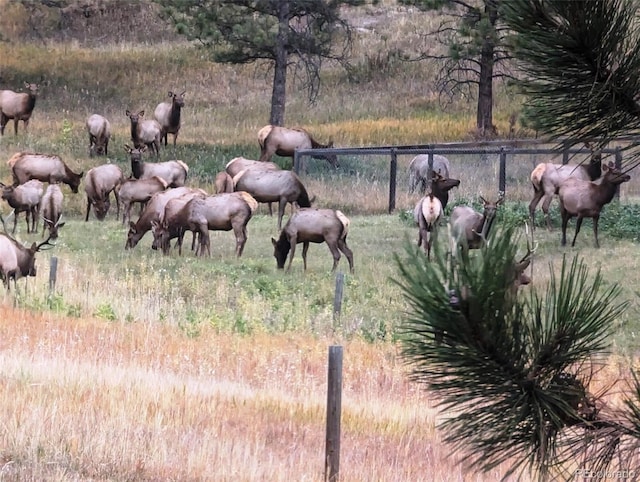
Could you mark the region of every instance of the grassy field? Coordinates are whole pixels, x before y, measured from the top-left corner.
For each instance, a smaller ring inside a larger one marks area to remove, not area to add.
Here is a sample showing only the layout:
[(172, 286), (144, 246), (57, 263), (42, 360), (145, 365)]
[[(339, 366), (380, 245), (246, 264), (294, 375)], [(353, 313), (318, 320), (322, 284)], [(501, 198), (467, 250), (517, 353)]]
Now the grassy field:
[[(66, 224), (54, 249), (38, 253), (38, 277), (19, 281), (17, 290), (2, 295), (0, 354), (1, 411), (0, 480), (192, 480), (238, 481), (321, 480), (323, 471), (327, 348), (337, 344), (345, 347), (341, 467), (343, 481), (499, 481), (503, 467), (490, 474), (468, 473), (452, 459), (436, 428), (439, 418), (435, 397), (407, 381), (406, 368), (398, 357), (397, 335), (407, 306), (392, 279), (398, 275), (394, 254), (402, 257), (407, 243), (416, 243), (417, 231), (405, 213), (419, 199), (405, 190), (408, 157), (399, 158), (397, 210), (388, 215), (388, 159), (373, 156), (365, 159), (345, 158), (338, 173), (315, 160), (303, 179), (320, 207), (341, 208), (352, 220), (348, 241), (355, 258), (355, 274), (346, 274), (342, 311), (338, 319), (332, 314), (336, 276), (330, 272), (332, 260), (325, 244), (310, 247), (308, 272), (303, 273), (300, 248), (290, 274), (276, 269), (270, 238), (277, 236), (276, 221), (262, 206), (248, 225), (248, 241), (242, 259), (233, 257), (234, 239), (230, 232), (212, 232), (212, 257), (196, 258), (190, 251), (165, 257), (151, 249), (150, 232), (134, 250), (124, 250), (126, 230), (111, 212), (106, 222), (84, 221), (85, 198), (64, 188)], [(162, 150), (162, 159), (181, 158), (190, 166), (189, 184), (212, 191), (212, 178), (233, 156), (258, 157), (257, 131), (268, 120), (269, 76), (264, 66), (235, 67), (212, 64), (199, 49), (177, 42), (162, 44), (109, 44), (94, 48), (49, 42), (41, 44), (0, 43), (1, 88), (19, 89), (24, 80), (46, 78), (28, 132), (14, 136), (12, 123), (0, 140), (0, 160), (22, 150), (59, 154), (75, 172), (109, 161), (130, 172), (123, 145), (130, 140), (125, 109), (152, 111), (170, 89), (188, 91), (178, 145)], [(287, 106), (287, 124), (307, 126), (322, 141), (332, 138), (338, 147), (454, 141), (472, 138), (475, 105), (458, 100), (444, 109), (433, 89), (433, 68), (423, 63), (405, 64), (381, 53), (380, 46), (401, 47), (416, 41), (409, 34), (434, 19), (410, 13), (389, 1), (381, 3), (389, 15), (373, 10), (351, 15), (368, 29), (356, 38), (351, 76), (336, 68), (326, 69), (318, 103), (309, 107), (299, 83), (291, 82)], [(575, 248), (560, 248), (560, 231), (536, 230), (537, 249), (532, 271), (533, 285), (522, 290), (542, 290), (564, 255), (580, 255), (611, 283), (620, 283), (631, 306), (617, 325), (607, 369), (600, 373), (596, 385), (625, 379), (638, 354), (640, 249), (632, 220), (640, 185), (635, 179), (623, 188), (621, 204), (604, 209), (599, 251), (594, 248), (590, 222), (586, 221)], [(497, 195), (497, 158), (469, 155), (451, 158), (455, 174), (462, 180), (451, 205)], [(524, 219), (530, 192), (528, 173), (539, 157), (513, 158), (508, 167), (507, 201), (501, 220)], [(109, 158), (89, 158), (84, 121), (94, 111), (109, 117), (114, 133)], [(520, 105), (501, 87), (496, 103), (496, 124), (505, 133), (509, 117)], [(22, 218), (16, 236), (24, 243), (41, 240), (41, 234), (27, 234)], [(48, 287), (51, 257), (59, 260), (55, 290)], [(0, 161), (0, 181), (11, 182), (8, 166)], [(5, 217), (10, 211), (3, 201), (0, 210)], [(348, 272), (344, 257), (338, 270)], [(291, 160), (277, 159), (285, 167)]]

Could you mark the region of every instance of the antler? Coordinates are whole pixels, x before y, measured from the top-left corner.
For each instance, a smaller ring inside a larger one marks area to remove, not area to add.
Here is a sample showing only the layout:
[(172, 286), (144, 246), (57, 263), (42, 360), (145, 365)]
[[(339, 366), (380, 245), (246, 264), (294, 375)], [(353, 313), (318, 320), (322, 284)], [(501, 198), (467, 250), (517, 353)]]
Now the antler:
[[(45, 241), (42, 242), (36, 245), (35, 251), (41, 251), (46, 249), (51, 249), (56, 246), (55, 245), (55, 244), (49, 242), (51, 238), (51, 234), (50, 234)], [(47, 248), (43, 247), (48, 246)]]
[[(8, 238), (17, 243), (19, 242), (14, 238), (14, 237), (10, 235), (6, 227), (5, 220), (0, 213), (0, 220), (2, 224), (3, 232), (3, 234), (7, 236)], [(13, 215), (15, 215), (15, 209), (13, 209), (7, 218), (7, 219), (11, 217)]]

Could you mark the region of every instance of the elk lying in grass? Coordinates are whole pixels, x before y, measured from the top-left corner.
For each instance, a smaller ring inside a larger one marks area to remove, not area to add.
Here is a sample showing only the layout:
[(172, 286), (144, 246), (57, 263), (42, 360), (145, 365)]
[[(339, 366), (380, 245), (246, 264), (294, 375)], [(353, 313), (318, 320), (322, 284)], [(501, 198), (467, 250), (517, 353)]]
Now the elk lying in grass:
[(496, 202), (490, 202), (481, 197), (479, 198), (483, 203), (483, 212), (479, 213), (469, 206), (456, 206), (453, 210), (450, 219), (451, 228), (454, 242), (463, 245), (463, 253), (468, 249), (478, 249), (486, 242), (494, 220), (498, 208), (502, 203), (504, 198), (500, 197)]
[[(557, 194), (560, 186), (565, 180), (572, 178), (587, 181), (593, 181), (599, 178), (602, 173), (601, 160), (601, 152), (597, 150), (592, 149), (592, 153), (588, 164), (584, 165), (544, 163), (538, 164), (531, 173), (530, 177), (534, 192), (534, 196), (529, 206), (529, 211), (532, 227), (535, 227), (535, 211), (538, 204), (542, 201), (542, 207), (548, 230), (551, 230), (551, 225), (549, 213), (549, 208), (555, 194)], [(586, 145), (591, 148), (589, 144)]]
[(86, 127), (89, 137), (89, 152), (90, 158), (97, 154), (98, 155), (108, 155), (108, 146), (111, 134), (110, 123), (106, 118), (98, 114), (92, 114), (86, 121)]
[(36, 101), (38, 90), (38, 85), (34, 83), (29, 83), (25, 82), (24, 85), (28, 92), (24, 93), (17, 93), (11, 90), (4, 90), (0, 91), (0, 135), (4, 134), (5, 127), (9, 120), (13, 119), (14, 123), (14, 134), (17, 135), (18, 131), (18, 124), (21, 119), (24, 122), (25, 132), (28, 130), (28, 126)]
[(163, 214), (160, 215), (158, 221), (152, 223), (152, 232), (154, 239), (152, 245), (152, 249), (161, 249), (164, 255), (168, 255), (170, 251), (170, 240), (177, 238), (178, 253), (182, 256), (182, 247), (184, 236), (187, 231), (192, 231), (193, 236), (191, 249), (194, 250), (197, 236), (197, 230), (188, 224), (188, 215), (184, 209), (188, 202), (197, 197), (202, 198), (206, 197), (205, 191), (193, 190), (179, 197), (170, 199), (165, 205)]
[(0, 235), (0, 274), (5, 284), (8, 291), (10, 291), (10, 282), (13, 278), (15, 287), (17, 280), (22, 277), (32, 276), (36, 276), (35, 256), (37, 252), (43, 250), (45, 246), (52, 246), (49, 238), (38, 244), (34, 243), (29, 247), (24, 246), (14, 238), (8, 234), (4, 225), (4, 219), (1, 219), (4, 230)]
[(346, 239), (348, 234), (350, 221), (340, 210), (324, 209), (301, 208), (292, 214), (281, 233), (278, 240), (271, 238), (278, 269), (283, 269), (287, 256), (290, 252), (287, 270), (290, 270), (295, 253), (295, 247), (297, 243), (303, 243), (303, 250), (302, 254), (304, 269), (307, 270), (307, 253), (310, 243), (319, 243), (326, 242), (334, 259), (332, 271), (336, 269), (341, 256), (340, 252), (344, 253), (349, 263), (350, 273), (354, 272), (353, 259), (353, 254), (347, 245)]
[[(259, 160), (260, 162), (270, 161), (274, 154), (280, 156), (293, 158), (296, 149), (321, 149), (334, 147), (332, 140), (327, 144), (322, 144), (315, 140), (307, 130), (300, 128), (289, 128), (271, 125), (267, 125), (260, 129), (258, 133), (258, 141), (261, 148), (261, 154)], [(332, 154), (319, 154), (312, 157), (325, 160), (333, 167), (338, 168), (339, 166), (337, 156)]]
[(164, 145), (166, 146), (168, 142), (168, 134), (173, 134), (173, 144), (175, 147), (177, 138), (181, 125), (181, 110), (184, 105), (184, 97), (185, 91), (179, 94), (169, 91), (167, 95), (171, 98), (171, 102), (163, 102), (158, 104), (154, 112), (154, 116), (160, 125), (161, 127), (161, 141), (164, 140)]
[[(419, 188), (419, 193), (425, 193), (428, 187), (427, 183), (429, 166), (428, 158), (428, 154), (421, 154), (414, 157), (409, 164), (409, 192), (414, 193)], [(439, 155), (433, 155), (432, 173), (446, 179), (450, 177), (450, 162), (445, 156)]]
[(195, 189), (186, 187), (179, 187), (154, 194), (144, 208), (139, 218), (136, 222), (129, 222), (130, 228), (127, 235), (125, 249), (134, 248), (146, 233), (151, 229), (154, 222), (159, 223), (162, 217), (166, 205), (170, 199), (176, 198), (193, 191), (198, 191), (205, 194), (207, 193), (199, 189)]
[(125, 149), (130, 155), (131, 166), (133, 177), (137, 179), (149, 179), (156, 176), (165, 180), (169, 187), (180, 187), (185, 185), (186, 180), (189, 168), (186, 163), (180, 160), (173, 160), (155, 163), (151, 163), (143, 161), (142, 154), (146, 148), (135, 148), (125, 145)]
[(149, 201), (154, 194), (164, 191), (168, 188), (167, 182), (163, 179), (156, 176), (149, 179), (129, 179), (123, 182), (118, 189), (119, 201), (122, 205), (123, 211), (123, 216), (122, 221), (123, 225), (130, 220), (130, 215), (131, 209), (134, 203), (140, 203), (142, 207)]
[(423, 248), (429, 260), (434, 237), (437, 231), (437, 225), (443, 214), (443, 207), (441, 201), (433, 194), (428, 194), (419, 200), (414, 209), (414, 218), (418, 224), (419, 230), (418, 246)]
[(124, 181), (124, 177), (120, 167), (114, 164), (104, 164), (93, 168), (88, 171), (85, 180), (84, 187), (87, 198), (87, 203), (85, 221), (88, 221), (91, 206), (93, 206), (95, 215), (98, 220), (104, 220), (110, 208), (110, 192), (114, 193), (116, 204), (116, 218), (119, 218), (119, 212), (120, 204), (118, 188)]
[(84, 172), (75, 173), (57, 156), (23, 152), (16, 153), (7, 163), (11, 168), (14, 181), (14, 186), (25, 183), (31, 179), (35, 179), (52, 184), (59, 183), (63, 183), (68, 185), (74, 193), (77, 193)]
[(148, 147), (151, 151), (158, 159), (159, 155), (162, 127), (155, 119), (141, 120), (144, 116), (145, 111), (144, 110), (134, 113), (127, 110), (125, 114), (129, 117), (131, 125), (131, 139), (135, 148)]
[(558, 191), (560, 199), (560, 208), (562, 220), (562, 246), (566, 246), (566, 232), (568, 221), (573, 217), (577, 217), (575, 234), (571, 245), (574, 246), (584, 218), (592, 218), (595, 241), (595, 246), (599, 249), (598, 232), (598, 223), (600, 214), (604, 206), (612, 200), (619, 185), (630, 180), (630, 176), (622, 173), (619, 169), (614, 167), (613, 163), (602, 165), (603, 175), (598, 181), (589, 181), (574, 179), (569, 179), (563, 182)]
[(44, 190), (42, 182), (34, 179), (17, 186), (6, 186), (0, 182), (0, 187), (2, 190), (1, 197), (5, 200), (14, 211), (14, 224), (11, 232), (15, 234), (19, 213), (25, 212), (27, 228), (27, 233), (33, 232), (37, 231), (40, 203), (43, 196)]
[(300, 179), (293, 171), (283, 170), (268, 171), (249, 169), (242, 171), (233, 178), (235, 191), (245, 191), (252, 195), (259, 202), (267, 203), (274, 202), (279, 202), (278, 217), (278, 230), (280, 230), (285, 209), (287, 203), (296, 203), (301, 207), (310, 207), (312, 201), (309, 196), (305, 187)]
[(44, 223), (43, 228), (43, 237), (46, 229), (48, 229), (49, 233), (49, 238), (54, 240), (58, 238), (58, 230), (64, 226), (65, 222), (60, 222), (64, 196), (58, 184), (50, 184), (42, 197), (40, 211), (42, 215)]

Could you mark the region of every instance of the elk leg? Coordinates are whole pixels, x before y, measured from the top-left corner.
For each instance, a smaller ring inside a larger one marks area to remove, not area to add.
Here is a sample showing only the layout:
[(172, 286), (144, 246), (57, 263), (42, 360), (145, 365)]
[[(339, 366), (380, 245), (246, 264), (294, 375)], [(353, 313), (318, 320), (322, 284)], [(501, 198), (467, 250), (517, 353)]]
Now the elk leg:
[(544, 213), (544, 217), (546, 221), (548, 231), (552, 230), (550, 219), (549, 211), (550, 205), (553, 199), (553, 197), (547, 194), (544, 195), (544, 200), (542, 205), (542, 209)]
[(292, 263), (295, 253), (296, 246), (297, 242), (297, 235), (293, 235), (289, 240), (291, 247), (289, 262), (287, 269), (288, 272), (291, 268)]
[(598, 226), (599, 216), (594, 216), (593, 219), (593, 229), (595, 240), (595, 244), (596, 248), (599, 248), (598, 233)]
[(536, 227), (535, 226), (535, 210), (540, 201), (541, 200), (544, 193), (542, 190), (535, 190), (534, 188), (534, 196), (532, 200), (529, 205), (529, 212), (532, 225), (532, 228)]
[[(308, 242), (304, 242), (303, 245), (303, 251), (302, 253), (304, 270), (306, 271), (307, 267), (307, 255), (310, 243)], [(336, 262), (334, 262), (334, 270), (335, 268)], [(339, 258), (339, 253), (338, 256)]]
[(246, 225), (241, 220), (240, 222), (232, 223), (232, 225), (236, 239), (236, 254), (238, 258), (241, 256), (247, 239), (246, 229)]
[(8, 118), (3, 114), (1, 114), (0, 117), (0, 135), (3, 135), (4, 133), (5, 127), (8, 121)]
[(339, 239), (338, 242), (338, 248), (344, 253), (347, 258), (349, 264), (350, 272), (352, 273), (354, 272), (353, 261), (353, 254), (349, 247), (348, 247), (346, 243), (346, 239)]
[(566, 244), (566, 231), (570, 215), (562, 205), (561, 206), (562, 230), (562, 235), (561, 246), (565, 246)]
[(116, 220), (119, 219), (120, 204), (120, 200), (119, 195), (116, 189), (113, 190), (113, 191), (116, 203), (116, 209), (117, 211), (116, 216)]
[(282, 230), (281, 229), (282, 220), (284, 216), (287, 200), (283, 198), (282, 197), (279, 201), (278, 216), (278, 231)]
[(87, 200), (87, 205), (85, 218), (85, 222), (88, 222), (90, 210), (91, 205), (91, 201), (88, 197)]
[(575, 246), (575, 242), (578, 234), (580, 230), (583, 218), (582, 216), (578, 216), (577, 218), (576, 225), (575, 233), (572, 244), (572, 247)]

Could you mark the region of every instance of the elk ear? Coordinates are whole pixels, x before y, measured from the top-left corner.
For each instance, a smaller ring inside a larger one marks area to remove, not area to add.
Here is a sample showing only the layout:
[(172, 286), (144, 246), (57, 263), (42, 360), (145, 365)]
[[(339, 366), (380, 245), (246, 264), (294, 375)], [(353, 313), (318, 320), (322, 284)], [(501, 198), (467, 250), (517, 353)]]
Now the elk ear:
[(602, 164), (602, 171), (605, 172), (609, 170), (612, 167), (610, 162), (609, 164), (605, 163), (606, 164)]
[(515, 265), (515, 269), (517, 274), (519, 275), (525, 271), (531, 263), (531, 259), (527, 259), (525, 260), (520, 262)]
[(146, 111), (142, 110), (137, 114), (141, 117), (144, 117), (145, 112)]
[(58, 223), (57, 227), (60, 228), (64, 226), (65, 224), (65, 222), (60, 222), (62, 223)]
[(277, 243), (277, 240), (276, 242), (275, 238), (272, 237), (271, 240), (274, 247), (276, 247)]
[(126, 116), (129, 116), (127, 117), (131, 116), (131, 112), (128, 110), (126, 110)]
[(136, 226), (134, 222), (130, 221), (130, 223), (129, 224), (131, 229), (135, 231)]
[(172, 91), (168, 91), (168, 97), (173, 97), (173, 95), (174, 95)]

